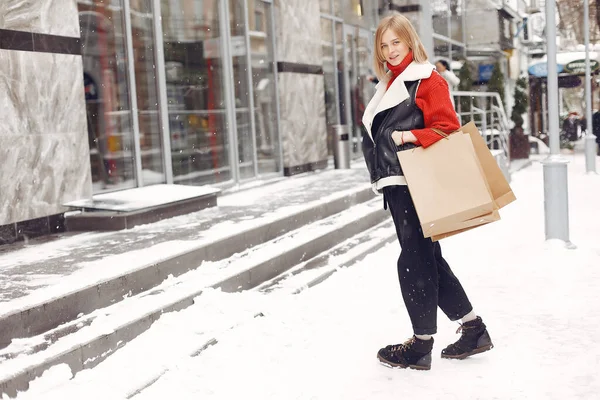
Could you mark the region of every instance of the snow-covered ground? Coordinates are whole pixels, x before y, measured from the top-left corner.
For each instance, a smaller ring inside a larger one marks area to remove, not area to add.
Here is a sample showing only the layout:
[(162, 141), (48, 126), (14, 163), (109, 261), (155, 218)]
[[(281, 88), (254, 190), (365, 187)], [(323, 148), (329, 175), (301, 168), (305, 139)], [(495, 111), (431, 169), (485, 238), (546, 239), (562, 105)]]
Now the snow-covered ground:
[(397, 243), (389, 245), (349, 268), (344, 268), (320, 285), (292, 296), (288, 291), (275, 291), (267, 294), (254, 291), (232, 294), (210, 291), (198, 297), (195, 305), (183, 311), (164, 315), (153, 327), (100, 365), (71, 379), (67, 366), (57, 366), (33, 383), (29, 391), (19, 394), (19, 399), (239, 399), (401, 399), (600, 399), (600, 175), (585, 175), (585, 161), (581, 155), (569, 155), (569, 187), (571, 240), (578, 248), (568, 250), (560, 241), (544, 241), (544, 212), (542, 166), (538, 163), (514, 175), (512, 185), (518, 200), (501, 211), (502, 221), (441, 241), (445, 256), (464, 285), (478, 314), (484, 318), (496, 347), (492, 351), (461, 361), (439, 359), (440, 349), (457, 338), (457, 324), (450, 322), (440, 312), (432, 371), (394, 370), (380, 365), (376, 359), (377, 350), (386, 344), (402, 342), (412, 334), (401, 297), (396, 276)]

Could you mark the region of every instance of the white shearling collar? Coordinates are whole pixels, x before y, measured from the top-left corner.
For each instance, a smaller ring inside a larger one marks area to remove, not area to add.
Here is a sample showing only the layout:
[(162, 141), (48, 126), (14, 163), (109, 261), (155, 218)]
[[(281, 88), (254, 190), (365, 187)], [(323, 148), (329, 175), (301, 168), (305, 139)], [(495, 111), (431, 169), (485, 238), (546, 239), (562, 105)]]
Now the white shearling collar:
[[(404, 81), (414, 81), (429, 78), (435, 68), (434, 65), (428, 62), (422, 63), (417, 63), (413, 60), (402, 73), (394, 80), (389, 89), (385, 90), (389, 81), (380, 81), (376, 86), (377, 91), (367, 106), (363, 115), (362, 121), (370, 137), (372, 138), (371, 126), (374, 118), (378, 113), (396, 106), (401, 103), (409, 97)], [(391, 77), (391, 72), (388, 72), (388, 76)]]

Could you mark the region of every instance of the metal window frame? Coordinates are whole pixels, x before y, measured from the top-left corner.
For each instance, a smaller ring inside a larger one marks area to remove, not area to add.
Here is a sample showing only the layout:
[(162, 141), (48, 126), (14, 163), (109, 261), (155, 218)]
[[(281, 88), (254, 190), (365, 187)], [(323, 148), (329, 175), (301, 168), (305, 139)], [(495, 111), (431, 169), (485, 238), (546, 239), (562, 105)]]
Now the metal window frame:
[(259, 176), (258, 164), (256, 130), (254, 96), (254, 92), (252, 66), (250, 40), (249, 17), (248, 15), (249, 9), (247, 0), (243, 0), (244, 25), (244, 32), (246, 48), (246, 56), (247, 68), (246, 68), (248, 84), (248, 95), (249, 97), (248, 102), (250, 110), (250, 124), (252, 139), (254, 171), (254, 178)]
[(164, 41), (162, 28), (161, 5), (160, 0), (152, 0), (152, 9), (154, 28), (154, 51), (156, 74), (156, 80), (158, 92), (158, 110), (159, 124), (163, 147), (163, 166), (167, 184), (173, 184), (173, 178), (171, 141), (167, 92), (165, 63), (164, 58)]
[(276, 120), (277, 140), (278, 168), (277, 175), (283, 175), (284, 167), (284, 154), (282, 142), (281, 116), (280, 104), (279, 87), (279, 75), (277, 67), (277, 56), (276, 27), (277, 21), (275, 17), (275, 6), (273, 0), (262, 0), (266, 3), (270, 3), (271, 29), (271, 33), (272, 56), (272, 67), (274, 79), (274, 83), (276, 115)]
[[(272, 65), (275, 95), (276, 129), (274, 137), (277, 148), (275, 152), (277, 171), (261, 175), (259, 173), (256, 143), (256, 123), (254, 113), (254, 91), (252, 79), (250, 37), (248, 13), (249, 9), (247, 0), (243, 2), (245, 28), (244, 32), (247, 51), (246, 58), (248, 65), (247, 72), (251, 130), (253, 147), (254, 176), (242, 180), (240, 176), (240, 162), (239, 157), (236, 114), (238, 110), (235, 105), (235, 93), (231, 47), (231, 34), (229, 24), (231, 16), (228, 0), (219, 0), (218, 7), (219, 17), (220, 41), (222, 53), (223, 73), (222, 81), (225, 101), (225, 110), (229, 152), (229, 163), (230, 177), (223, 185), (230, 186), (261, 177), (280, 176), (283, 171), (283, 148), (281, 140), (281, 114), (279, 98), (279, 81), (277, 68), (276, 21), (273, 0), (260, 0), (268, 5), (271, 26), (267, 36), (271, 35), (270, 44), (273, 53)], [(156, 80), (159, 104), (158, 113), (162, 143), (164, 172), (166, 183), (173, 183), (174, 178), (172, 165), (167, 90), (164, 56), (164, 40), (162, 32), (160, 0), (152, 0), (152, 10), (154, 26), (154, 53), (156, 65)], [(135, 81), (135, 67), (133, 63), (133, 42), (131, 28), (130, 0), (123, 0), (125, 12), (125, 31), (127, 43), (128, 69), (128, 78), (130, 82), (130, 102), (132, 110), (136, 180), (138, 187), (143, 185), (139, 122), (137, 117), (138, 111)]]
[[(337, 61), (336, 40), (335, 33), (336, 22), (334, 19), (326, 17), (321, 13), (321, 20), (325, 19), (329, 21), (331, 29), (330, 28), (332, 51), (332, 60), (334, 68), (337, 68)], [(336, 100), (339, 99), (339, 83), (337, 77), (334, 80), (335, 106), (335, 113), (337, 120), (338, 125), (341, 121), (341, 117), (340, 112), (339, 101)]]
[[(331, 20), (332, 47), (334, 70), (337, 72), (338, 65), (337, 49), (336, 26), (337, 23), (335, 19), (331, 18), (326, 18)], [(334, 80), (335, 94), (335, 104), (337, 116), (337, 124), (341, 124), (341, 113), (339, 101), (340, 97), (339, 79), (338, 79), (337, 73)]]
[(355, 34), (351, 31), (355, 26), (348, 24), (343, 24), (342, 33), (343, 31), (342, 47), (343, 45), (343, 63), (344, 69), (343, 73), (344, 85), (345, 89), (343, 94), (345, 103), (345, 109), (347, 125), (351, 128), (352, 122), (351, 100), (350, 85), (350, 76), (348, 76), (354, 72), (348, 68), (349, 59), (348, 58), (348, 50), (350, 49), (352, 61), (354, 67), (354, 52), (351, 45), (348, 49), (349, 44), (347, 39), (348, 35), (351, 35), (353, 40), (355, 38)]
[(235, 184), (240, 182), (239, 163), (239, 156), (237, 134), (237, 129), (235, 99), (235, 89), (233, 85), (233, 71), (231, 50), (230, 46), (231, 42), (231, 35), (229, 27), (230, 14), (228, 0), (219, 0), (219, 28), (221, 31), (220, 39), (222, 52), (221, 57), (223, 65), (223, 84), (226, 109), (226, 118), (229, 129), (227, 133), (229, 138), (229, 155), (231, 178)]
[[(333, 51), (333, 59), (334, 65), (337, 69), (338, 62), (337, 51), (337, 46), (336, 27), (338, 23), (342, 24), (342, 34), (344, 35), (345, 24), (343, 18), (337, 17), (331, 14), (321, 13), (320, 18), (326, 19), (331, 21), (331, 28)], [(341, 124), (342, 118), (342, 111), (339, 106), (340, 92), (339, 81), (336, 76), (334, 83), (336, 100), (335, 99), (336, 107), (338, 124)], [(330, 9), (333, 13), (333, 0), (330, 0)], [(342, 40), (342, 46), (344, 41)]]
[[(352, 78), (352, 82), (358, 81), (358, 76), (355, 74), (358, 68), (358, 57), (357, 53), (358, 45), (358, 38), (365, 38), (370, 45), (369, 33), (369, 29), (357, 25), (347, 24), (343, 24), (343, 31), (344, 75), (345, 90), (344, 97), (346, 101), (346, 108), (348, 125), (351, 130), (350, 134), (352, 138), (355, 138), (356, 131), (354, 129), (354, 122), (352, 118), (352, 111), (350, 107), (352, 107), (351, 83), (350, 79)], [(348, 45), (350, 45), (350, 56), (352, 59), (352, 69), (348, 70), (347, 54)], [(358, 145), (352, 155), (356, 157), (362, 155), (362, 151)], [(347, 40), (348, 35), (351, 35), (353, 43), (349, 44)], [(361, 137), (356, 137), (359, 142)]]
[(139, 123), (138, 116), (137, 91), (135, 76), (134, 55), (132, 33), (131, 11), (130, 4), (130, 0), (123, 0), (124, 26), (126, 46), (127, 64), (127, 75), (129, 82), (129, 100), (131, 108), (131, 115), (133, 134), (133, 138), (134, 144), (133, 149), (136, 186), (140, 187), (144, 186), (142, 171), (140, 136)]

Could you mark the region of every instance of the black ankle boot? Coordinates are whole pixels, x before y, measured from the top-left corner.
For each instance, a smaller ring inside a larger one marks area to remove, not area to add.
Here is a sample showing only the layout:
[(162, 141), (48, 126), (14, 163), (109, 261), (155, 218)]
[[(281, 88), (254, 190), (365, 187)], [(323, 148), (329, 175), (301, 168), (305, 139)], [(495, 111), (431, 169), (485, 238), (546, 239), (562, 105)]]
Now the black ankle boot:
[(457, 333), (463, 331), (459, 340), (443, 349), (440, 357), (451, 359), (463, 359), (469, 356), (491, 350), (493, 346), (491, 339), (485, 325), (480, 317), (475, 318), (477, 319), (465, 323), (460, 326)]
[(387, 346), (379, 350), (377, 357), (384, 364), (391, 367), (408, 368), (420, 370), (429, 370), (431, 367), (431, 353), (434, 341), (433, 338), (429, 340), (421, 340), (414, 336), (403, 344), (391, 345)]

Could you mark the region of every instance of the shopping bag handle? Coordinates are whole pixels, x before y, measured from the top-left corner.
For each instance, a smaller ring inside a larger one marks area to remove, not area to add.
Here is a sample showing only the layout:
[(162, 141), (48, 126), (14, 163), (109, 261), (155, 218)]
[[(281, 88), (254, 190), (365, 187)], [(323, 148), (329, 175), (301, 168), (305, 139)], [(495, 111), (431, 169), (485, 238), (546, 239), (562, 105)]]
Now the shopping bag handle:
[(436, 128), (429, 128), (433, 131), (444, 138), (446, 138), (447, 139), (449, 135), (440, 130)]

